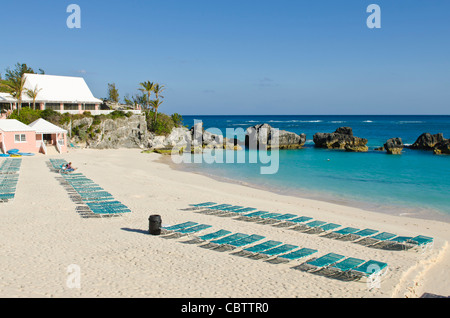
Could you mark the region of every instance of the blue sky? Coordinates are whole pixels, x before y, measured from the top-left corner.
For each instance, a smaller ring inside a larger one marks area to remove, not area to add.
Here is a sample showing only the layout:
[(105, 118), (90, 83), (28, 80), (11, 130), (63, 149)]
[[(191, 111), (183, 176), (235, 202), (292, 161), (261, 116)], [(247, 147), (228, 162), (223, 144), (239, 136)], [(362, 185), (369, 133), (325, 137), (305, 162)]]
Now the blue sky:
[[(115, 82), (121, 96), (135, 94), (140, 82), (150, 80), (166, 86), (165, 99), (160, 111), (170, 114), (176, 112), (187, 115), (222, 114), (450, 114), (450, 0), (373, 0), (369, 1), (359, 0), (281, 0), (277, 1), (255, 0), (181, 0), (111, 1), (51, 0), (37, 1), (25, 0), (2, 3), (1, 27), (0, 72), (18, 62), (25, 63), (36, 69), (41, 68), (48, 74), (84, 77), (96, 97), (105, 98), (108, 84)], [(71, 2), (81, 6), (81, 29), (70, 29), (66, 27), (67, 7)], [(377, 3), (381, 8), (381, 29), (369, 29), (366, 24), (368, 4)]]

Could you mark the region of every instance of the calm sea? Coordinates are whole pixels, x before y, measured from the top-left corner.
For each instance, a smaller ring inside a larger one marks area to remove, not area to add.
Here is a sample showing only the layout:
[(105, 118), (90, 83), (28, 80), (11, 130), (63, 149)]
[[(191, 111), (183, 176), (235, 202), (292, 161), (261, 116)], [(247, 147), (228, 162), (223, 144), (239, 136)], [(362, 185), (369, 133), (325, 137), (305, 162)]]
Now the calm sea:
[[(450, 221), (450, 156), (438, 156), (430, 152), (405, 149), (401, 156), (388, 155), (372, 149), (383, 145), (389, 138), (400, 137), (405, 144), (412, 144), (423, 132), (436, 133), (443, 133), (445, 138), (450, 138), (450, 116), (288, 116), (183, 116), (185, 125), (191, 127), (196, 119), (202, 121), (205, 129), (221, 130), (225, 136), (227, 128), (247, 128), (260, 123), (267, 123), (276, 128), (307, 135), (307, 142), (304, 149), (296, 150), (283, 150), (279, 152), (279, 168), (276, 174), (264, 175), (259, 172), (261, 164), (242, 163), (214, 164), (200, 163), (183, 165), (184, 169), (231, 181), (290, 195), (317, 199), (399, 215), (405, 215)], [(368, 139), (369, 153), (349, 153), (344, 151), (320, 149), (315, 148), (312, 139), (315, 132), (334, 132), (337, 128), (344, 126), (352, 127), (355, 136)]]

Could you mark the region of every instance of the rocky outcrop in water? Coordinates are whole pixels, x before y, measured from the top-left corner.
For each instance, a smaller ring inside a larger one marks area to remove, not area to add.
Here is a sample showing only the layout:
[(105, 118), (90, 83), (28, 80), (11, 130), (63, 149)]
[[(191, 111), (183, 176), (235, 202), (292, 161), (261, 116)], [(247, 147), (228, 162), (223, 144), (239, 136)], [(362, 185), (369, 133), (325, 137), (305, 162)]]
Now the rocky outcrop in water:
[(283, 130), (279, 130), (272, 127), (268, 124), (260, 124), (247, 128), (246, 133), (245, 146), (250, 149), (298, 149), (303, 147), (306, 141), (306, 135), (304, 134), (299, 135), (294, 133)]
[(425, 134), (420, 135), (414, 144), (413, 144), (409, 147), (410, 149), (423, 150), (434, 150), (437, 144), (444, 142), (445, 140), (442, 133), (431, 135), (433, 134), (427, 133), (423, 133)]
[(402, 153), (404, 146), (401, 138), (392, 138), (388, 140), (387, 141), (384, 145), (384, 149), (386, 150), (388, 154), (400, 155)]
[(316, 133), (313, 138), (316, 147), (330, 149), (340, 149), (352, 152), (364, 152), (368, 151), (367, 144), (368, 140), (363, 138), (355, 137), (351, 127), (340, 127), (333, 133)]
[(415, 143), (408, 147), (411, 149), (420, 150), (425, 150), (432, 151), (436, 154), (450, 154), (450, 140), (444, 138), (442, 133), (434, 134), (435, 135), (428, 133), (424, 133), (418, 137)]
[(439, 155), (441, 154), (445, 154), (450, 155), (450, 139), (447, 139), (435, 145), (434, 152), (434, 153)]

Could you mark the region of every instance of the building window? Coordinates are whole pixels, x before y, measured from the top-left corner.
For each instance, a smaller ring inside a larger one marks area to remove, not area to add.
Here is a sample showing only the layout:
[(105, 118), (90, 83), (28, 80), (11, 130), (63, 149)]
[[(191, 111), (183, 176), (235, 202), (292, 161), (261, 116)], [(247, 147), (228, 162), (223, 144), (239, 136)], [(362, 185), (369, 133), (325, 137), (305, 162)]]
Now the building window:
[(88, 111), (92, 110), (95, 110), (95, 104), (85, 104), (85, 110), (90, 110)]
[(45, 109), (60, 110), (61, 107), (60, 104), (56, 103), (46, 103), (45, 105)]
[(26, 141), (26, 135), (24, 134), (15, 134), (15, 143), (25, 143)]
[(64, 110), (78, 110), (78, 104), (64, 104)]

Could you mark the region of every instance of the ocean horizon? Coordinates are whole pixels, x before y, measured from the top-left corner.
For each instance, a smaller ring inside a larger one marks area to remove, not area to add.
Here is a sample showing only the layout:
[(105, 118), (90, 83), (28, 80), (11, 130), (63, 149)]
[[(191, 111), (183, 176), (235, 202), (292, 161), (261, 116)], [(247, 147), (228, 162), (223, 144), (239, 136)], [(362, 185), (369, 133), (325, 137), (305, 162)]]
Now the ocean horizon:
[[(390, 138), (400, 137), (405, 145), (413, 144), (421, 134), (428, 132), (433, 134), (442, 133), (446, 139), (450, 137), (450, 115), (183, 115), (184, 125), (192, 127), (195, 121), (202, 121), (205, 130), (222, 131), (225, 136), (227, 128), (246, 128), (259, 124), (266, 123), (278, 129), (306, 135), (307, 142), (302, 150), (279, 150), (279, 169), (274, 175), (265, 175), (260, 173), (261, 164), (241, 163), (208, 163), (182, 164), (181, 168), (189, 171), (203, 174), (229, 182), (234, 182), (283, 194), (308, 198), (363, 208), (373, 211), (450, 222), (450, 206), (448, 200), (450, 185), (450, 157), (445, 155), (435, 155), (432, 151), (412, 150), (405, 147), (402, 155), (389, 155), (384, 151), (376, 151), (375, 148), (380, 147)], [(351, 127), (355, 136), (368, 139), (369, 151), (364, 153), (354, 153), (338, 150), (319, 149), (314, 146), (313, 135), (318, 132), (331, 133), (340, 127)], [(245, 149), (247, 157), (250, 150)]]

